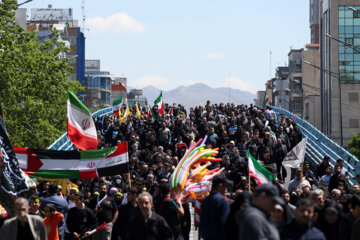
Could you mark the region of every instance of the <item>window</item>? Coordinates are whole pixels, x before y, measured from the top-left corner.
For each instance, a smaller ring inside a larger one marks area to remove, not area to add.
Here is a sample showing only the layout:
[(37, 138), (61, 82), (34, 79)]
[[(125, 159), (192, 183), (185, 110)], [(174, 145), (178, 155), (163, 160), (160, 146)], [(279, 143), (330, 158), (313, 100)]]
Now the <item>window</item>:
[(345, 38), (345, 42), (348, 44), (353, 45), (354, 41), (354, 39), (352, 38)]
[(308, 120), (309, 118), (309, 103), (306, 103), (305, 106), (305, 120)]
[(359, 128), (359, 119), (349, 119), (349, 128)]
[(357, 11), (353, 11), (353, 18), (360, 18), (360, 12), (358, 9)]

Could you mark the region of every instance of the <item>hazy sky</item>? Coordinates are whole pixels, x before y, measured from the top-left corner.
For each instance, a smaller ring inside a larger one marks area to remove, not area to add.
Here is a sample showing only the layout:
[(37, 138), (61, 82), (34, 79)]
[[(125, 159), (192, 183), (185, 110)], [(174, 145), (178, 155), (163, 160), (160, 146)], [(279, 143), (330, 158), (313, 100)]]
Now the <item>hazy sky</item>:
[[(230, 82), (230, 87), (253, 92), (265, 89), (265, 81), (269, 79), (270, 73), (270, 49), (272, 53), (272, 77), (276, 67), (287, 63), (289, 48), (303, 48), (310, 40), (309, 17), (309, 0), (290, 1), (286, 0), (263, 0), (255, 1), (227, 0), (223, 1), (203, 0), (85, 0), (86, 32), (86, 59), (100, 59), (102, 70), (111, 72), (112, 76), (124, 76), (128, 78), (128, 85), (140, 88), (150, 85), (166, 90), (172, 89), (180, 85), (188, 85), (199, 82), (204, 83), (212, 87), (228, 87)], [(52, 4), (53, 8), (72, 8), (75, 16), (81, 24), (81, 0), (35, 0), (22, 6), (29, 8), (46, 8), (48, 4)]]

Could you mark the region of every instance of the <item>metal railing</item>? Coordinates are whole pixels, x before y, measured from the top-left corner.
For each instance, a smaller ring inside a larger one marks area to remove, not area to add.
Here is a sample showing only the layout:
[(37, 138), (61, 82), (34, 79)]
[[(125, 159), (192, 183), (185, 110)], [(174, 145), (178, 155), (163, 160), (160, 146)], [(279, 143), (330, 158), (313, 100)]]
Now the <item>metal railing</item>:
[[(329, 138), (320, 131), (313, 126), (308, 122), (296, 116), (295, 122), (299, 127), (304, 137), (308, 138), (305, 158), (315, 164), (320, 163), (325, 155), (327, 155), (331, 158), (330, 162), (333, 166), (336, 164), (336, 160), (340, 158), (344, 160), (344, 167), (349, 171), (350, 177), (350, 181), (353, 182), (356, 174), (360, 174), (360, 167), (359, 160), (345, 149)], [(293, 117), (293, 113), (283, 109), (275, 107), (271, 107), (278, 115), (283, 113), (286, 117), (291, 118)]]

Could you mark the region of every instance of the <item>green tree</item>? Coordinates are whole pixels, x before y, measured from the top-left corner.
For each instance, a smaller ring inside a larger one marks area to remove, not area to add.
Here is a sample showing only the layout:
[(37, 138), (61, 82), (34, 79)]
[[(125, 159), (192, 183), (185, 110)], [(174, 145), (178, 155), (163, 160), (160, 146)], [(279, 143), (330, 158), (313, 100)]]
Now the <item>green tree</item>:
[(356, 133), (358, 134), (352, 134), (352, 138), (348, 143), (349, 149), (350, 147), (350, 152), (354, 155), (359, 159), (360, 159), (360, 133)]
[(69, 59), (61, 57), (63, 53), (69, 50), (59, 39), (59, 33), (54, 31), (54, 37), (40, 44), (35, 31), (34, 33), (28, 32), (15, 22), (16, 0), (4, 0), (0, 2), (0, 100), (8, 132), (13, 145), (44, 149), (60, 136), (66, 129), (66, 104), (67, 98), (66, 89), (69, 88), (76, 93), (82, 90), (81, 84), (76, 81), (68, 81), (70, 67), (68, 64)]

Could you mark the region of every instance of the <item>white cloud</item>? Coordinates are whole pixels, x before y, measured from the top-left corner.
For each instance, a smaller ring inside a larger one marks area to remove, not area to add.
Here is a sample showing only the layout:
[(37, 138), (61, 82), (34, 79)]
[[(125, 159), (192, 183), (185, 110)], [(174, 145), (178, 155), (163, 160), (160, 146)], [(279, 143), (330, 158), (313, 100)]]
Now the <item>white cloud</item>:
[(252, 93), (256, 93), (259, 89), (254, 85), (253, 84), (248, 82), (242, 81), (239, 77), (231, 76), (225, 80), (226, 84), (226, 86), (229, 86), (229, 80), (230, 82), (230, 88), (237, 89), (245, 91), (248, 91)]
[(108, 33), (112, 34), (133, 33), (139, 33), (145, 31), (145, 26), (141, 23), (132, 18), (125, 13), (117, 13), (115, 14), (104, 18), (102, 17), (97, 17), (86, 20), (86, 28), (88, 28), (90, 33)]
[(213, 53), (209, 53), (205, 54), (204, 58), (206, 59), (213, 60), (225, 59), (225, 57), (226, 57), (224, 53), (220, 52), (211, 52)]
[(136, 87), (141, 88), (145, 87), (149, 85), (162, 89), (163, 89), (167, 88), (163, 85), (169, 83), (169, 80), (161, 76), (157, 75), (147, 75), (135, 80)]

